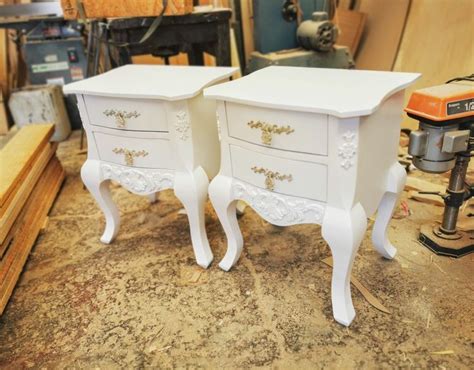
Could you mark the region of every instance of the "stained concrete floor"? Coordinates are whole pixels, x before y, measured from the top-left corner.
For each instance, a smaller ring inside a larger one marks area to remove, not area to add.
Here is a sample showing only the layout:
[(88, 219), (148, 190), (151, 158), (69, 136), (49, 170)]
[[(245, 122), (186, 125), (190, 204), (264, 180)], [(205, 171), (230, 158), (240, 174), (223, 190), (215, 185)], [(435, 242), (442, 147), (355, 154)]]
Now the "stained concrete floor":
[(436, 256), (416, 242), (418, 227), (424, 222), (439, 217), (442, 208), (419, 203), (402, 196), (414, 214), (391, 221), (390, 235), (399, 252), (393, 261), (385, 261), (374, 251), (368, 237), (363, 241), (352, 273), (392, 312), (388, 315), (375, 309), (353, 287), (353, 298), (357, 316), (349, 329), (337, 324), (332, 317), (330, 299), (330, 268), (320, 261), (331, 254), (321, 236), (319, 227), (311, 225), (276, 228), (263, 221), (249, 208), (240, 220), (245, 240), (244, 254), (232, 272), (222, 272), (217, 265), (225, 250), (225, 237), (211, 206), (207, 207), (207, 230), (216, 260), (207, 271), (197, 267), (194, 262), (186, 216), (178, 213), (181, 207), (171, 191), (161, 192), (159, 202), (153, 204), (116, 186), (112, 192), (122, 212), (122, 228), (116, 241), (110, 246), (103, 245), (98, 241), (104, 225), (101, 213), (81, 183), (79, 171), (86, 154), (78, 152), (78, 132), (67, 142), (61, 144), (58, 154), (67, 172), (67, 178), (50, 214), (49, 223), (38, 239), (8, 306), (0, 320), (0, 367), (10, 369), (35, 368), (227, 368), (313, 369), (318, 368), (407, 368), (472, 369), (474, 365), (473, 278), (474, 255), (457, 260)]

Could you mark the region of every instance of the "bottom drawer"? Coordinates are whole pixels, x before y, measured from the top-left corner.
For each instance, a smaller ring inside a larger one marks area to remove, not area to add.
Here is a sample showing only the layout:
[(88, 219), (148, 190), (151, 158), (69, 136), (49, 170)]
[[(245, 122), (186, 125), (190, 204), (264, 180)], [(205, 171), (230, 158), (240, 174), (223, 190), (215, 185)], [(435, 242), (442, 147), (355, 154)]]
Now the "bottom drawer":
[(102, 132), (94, 132), (94, 136), (96, 143), (100, 160), (128, 166), (146, 168), (158, 168), (175, 169), (175, 162), (171, 144), (169, 140), (165, 138), (140, 138), (101, 133)]
[(233, 176), (236, 178), (262, 188), (266, 188), (278, 193), (306, 198), (325, 202), (327, 198), (327, 166), (323, 164), (288, 159), (276, 156), (267, 155), (256, 152), (234, 145), (230, 145), (231, 160)]

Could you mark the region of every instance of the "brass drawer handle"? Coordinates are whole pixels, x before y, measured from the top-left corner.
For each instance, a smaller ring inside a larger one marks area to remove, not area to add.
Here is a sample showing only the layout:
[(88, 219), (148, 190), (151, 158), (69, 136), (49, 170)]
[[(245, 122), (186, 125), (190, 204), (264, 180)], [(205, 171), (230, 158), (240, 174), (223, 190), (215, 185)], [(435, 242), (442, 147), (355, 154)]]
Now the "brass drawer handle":
[(125, 127), (126, 123), (126, 120), (132, 118), (137, 118), (141, 115), (137, 111), (129, 112), (124, 111), (120, 110), (110, 109), (108, 109), (103, 112), (104, 115), (108, 117), (113, 116), (115, 119), (117, 127), (121, 128)]
[(134, 159), (136, 157), (145, 157), (149, 154), (147, 151), (143, 150), (138, 151), (125, 149), (126, 148), (114, 148), (113, 151), (116, 154), (124, 154), (125, 156), (125, 161), (126, 165), (131, 166), (133, 165)]
[(255, 166), (251, 168), (254, 173), (260, 174), (264, 174), (266, 178), (265, 181), (265, 186), (267, 190), (273, 191), (275, 186), (275, 180), (277, 180), (281, 181), (286, 180), (290, 183), (293, 179), (292, 175), (287, 175), (281, 174), (278, 172), (274, 172), (264, 168)]
[(270, 124), (259, 121), (251, 121), (246, 124), (253, 129), (261, 129), (261, 140), (263, 144), (267, 145), (271, 145), (272, 139), (272, 134), (280, 134), (285, 133), (288, 135), (296, 131), (290, 126), (279, 126), (275, 124)]

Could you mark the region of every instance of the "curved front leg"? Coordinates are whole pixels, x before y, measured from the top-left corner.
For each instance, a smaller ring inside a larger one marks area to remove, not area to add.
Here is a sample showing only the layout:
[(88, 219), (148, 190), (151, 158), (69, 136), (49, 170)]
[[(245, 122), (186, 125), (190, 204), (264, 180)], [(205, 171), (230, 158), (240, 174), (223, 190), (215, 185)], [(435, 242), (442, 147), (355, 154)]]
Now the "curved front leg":
[(349, 326), (355, 316), (355, 312), (352, 301), (350, 287), (350, 280), (352, 267), (356, 254), (367, 228), (367, 221), (366, 214), (362, 206), (359, 203), (354, 206), (352, 210), (346, 210), (329, 207), (326, 209), (322, 226), (322, 235), (330, 247), (333, 257), (333, 266), (331, 295), (332, 299), (333, 315), (336, 321), (346, 326)]
[(211, 263), (213, 259), (213, 255), (211, 250), (209, 244), (205, 227), (205, 205), (207, 198), (207, 194), (209, 182), (207, 175), (201, 167), (198, 167), (193, 173), (176, 171), (175, 179), (174, 192), (176, 196), (182, 203), (187, 213), (189, 222), (192, 242), (194, 252), (197, 263), (204, 268), (207, 268)]
[(396, 163), (390, 168), (387, 180), (386, 191), (380, 203), (372, 233), (372, 241), (375, 248), (384, 258), (392, 259), (396, 253), (396, 248), (391, 243), (388, 237), (388, 226), (393, 214), (398, 198), (404, 187), (407, 175), (403, 167), (398, 163)]
[(120, 224), (120, 217), (119, 212), (114, 202), (113, 202), (109, 188), (110, 180), (103, 181), (102, 178), (100, 166), (100, 162), (96, 160), (86, 160), (81, 169), (81, 177), (85, 185), (97, 203), (104, 214), (106, 223), (106, 226), (103, 234), (99, 240), (103, 243), (108, 244), (112, 242), (116, 236), (118, 232)]
[(213, 206), (221, 223), (226, 235), (228, 244), (226, 254), (219, 264), (219, 267), (228, 272), (238, 260), (241, 254), (243, 246), (243, 238), (238, 224), (236, 210), (237, 201), (232, 194), (232, 179), (225, 176), (219, 175), (214, 178), (209, 187), (209, 195)]

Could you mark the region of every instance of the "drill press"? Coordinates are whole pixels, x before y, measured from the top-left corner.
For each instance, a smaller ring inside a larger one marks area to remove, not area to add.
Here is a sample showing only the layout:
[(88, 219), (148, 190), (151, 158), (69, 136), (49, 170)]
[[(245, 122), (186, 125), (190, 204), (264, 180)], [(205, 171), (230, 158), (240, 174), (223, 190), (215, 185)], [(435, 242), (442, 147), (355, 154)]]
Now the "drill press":
[(445, 194), (436, 194), (443, 197), (445, 205), (444, 212), (441, 224), (435, 223), (423, 225), (420, 232), (419, 241), (437, 254), (458, 257), (474, 252), (474, 218), (471, 226), (466, 230), (459, 230), (456, 226), (460, 209), (474, 194), (474, 184), (466, 184), (466, 175), (470, 159), (474, 150), (474, 75), (449, 80), (446, 84), (418, 90), (413, 93), (405, 110), (409, 116), (419, 121), (419, 130), (411, 132), (408, 152), (413, 158), (413, 164), (420, 170), (431, 173), (443, 173), (451, 170), (449, 184)]

